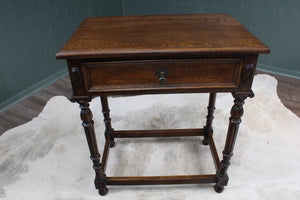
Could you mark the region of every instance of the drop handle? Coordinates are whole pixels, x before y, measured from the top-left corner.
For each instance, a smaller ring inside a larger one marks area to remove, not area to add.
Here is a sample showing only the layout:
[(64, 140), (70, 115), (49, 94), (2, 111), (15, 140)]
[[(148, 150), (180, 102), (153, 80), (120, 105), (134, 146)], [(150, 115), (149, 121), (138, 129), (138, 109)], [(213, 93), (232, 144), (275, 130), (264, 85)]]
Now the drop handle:
[(169, 73), (168, 69), (164, 67), (161, 67), (157, 69), (155, 73), (155, 75), (159, 77), (158, 81), (159, 81), (160, 84), (165, 84), (167, 81), (167, 77)]

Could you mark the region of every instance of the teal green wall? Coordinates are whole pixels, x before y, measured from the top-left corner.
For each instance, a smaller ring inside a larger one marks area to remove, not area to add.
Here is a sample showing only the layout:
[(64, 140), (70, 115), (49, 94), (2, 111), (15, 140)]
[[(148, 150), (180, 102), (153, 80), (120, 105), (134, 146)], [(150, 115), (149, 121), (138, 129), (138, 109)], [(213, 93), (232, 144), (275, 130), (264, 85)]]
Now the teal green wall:
[(258, 60), (260, 69), (276, 72), (300, 78), (300, 0), (215, 0), (132, 0), (123, 0), (123, 15), (166, 14), (206, 13), (229, 13), (241, 23), (252, 33), (271, 49), (271, 54), (267, 55), (260, 55)]
[(17, 101), (66, 74), (66, 62), (62, 60), (56, 60), (55, 55), (71, 35), (82, 20), (86, 17), (100, 16), (119, 15), (122, 13), (122, 5), (121, 1), (81, 0), (0, 0), (0, 96), (0, 110), (5, 108), (12, 103)]
[(7, 108), (11, 104), (20, 100), (35, 91), (54, 81), (58, 78), (66, 74), (66, 61), (55, 59), (55, 55), (71, 35), (83, 18), (97, 16), (128, 15), (165, 14), (208, 13), (230, 13), (271, 49), (271, 54), (259, 56), (259, 68), (300, 78), (300, 0), (180, 0), (0, 0), (0, 111)]

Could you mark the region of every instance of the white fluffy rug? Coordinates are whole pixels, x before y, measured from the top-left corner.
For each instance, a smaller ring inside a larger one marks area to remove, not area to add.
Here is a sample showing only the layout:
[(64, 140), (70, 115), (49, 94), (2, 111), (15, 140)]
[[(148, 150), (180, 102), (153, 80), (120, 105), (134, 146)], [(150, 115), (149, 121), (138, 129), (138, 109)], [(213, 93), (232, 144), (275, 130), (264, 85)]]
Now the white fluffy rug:
[[(253, 89), (256, 96), (252, 99), (247, 99), (244, 107), (245, 111), (236, 144), (234, 154), (229, 171), (229, 183), (222, 194), (214, 193), (213, 184), (196, 185), (138, 186), (108, 186), (109, 191), (106, 196), (100, 197), (94, 186), (94, 173), (90, 159), (87, 144), (79, 116), (80, 109), (77, 104), (69, 102), (65, 97), (59, 96), (51, 98), (39, 116), (26, 124), (10, 130), (0, 137), (0, 197), (6, 200), (18, 199), (43, 200), (62, 200), (135, 199), (168, 199), (172, 200), (195, 199), (300, 199), (300, 119), (281, 104), (276, 93), (277, 82), (273, 77), (266, 75), (256, 75), (254, 82)], [(196, 174), (214, 173), (214, 167), (208, 146), (203, 146), (200, 137), (172, 138), (116, 139), (116, 146), (111, 149), (108, 161), (107, 176)], [(152, 95), (116, 98), (109, 98), (112, 122), (115, 129), (149, 129), (202, 127), (205, 122), (208, 94), (181, 94), (179, 95)], [(222, 151), (227, 129), (230, 108), (233, 104), (233, 97), (229, 94), (218, 94), (217, 98), (214, 125), (214, 136), (219, 155)], [(104, 129), (99, 97), (91, 102), (101, 155), (104, 142)]]

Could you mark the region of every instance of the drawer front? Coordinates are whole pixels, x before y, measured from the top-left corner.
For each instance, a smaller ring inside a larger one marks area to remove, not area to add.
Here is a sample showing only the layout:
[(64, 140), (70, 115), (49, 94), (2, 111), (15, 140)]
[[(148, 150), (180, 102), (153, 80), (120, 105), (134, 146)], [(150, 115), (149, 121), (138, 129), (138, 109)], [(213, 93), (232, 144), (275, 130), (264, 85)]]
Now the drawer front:
[(188, 59), (166, 60), (119, 61), (105, 62), (89, 62), (83, 63), (83, 77), (86, 84), (86, 90), (89, 92), (97, 92), (122, 91), (135, 90), (186, 89), (217, 88), (238, 88), (239, 84), (242, 66), (242, 59), (238, 58), (225, 58), (223, 59)]

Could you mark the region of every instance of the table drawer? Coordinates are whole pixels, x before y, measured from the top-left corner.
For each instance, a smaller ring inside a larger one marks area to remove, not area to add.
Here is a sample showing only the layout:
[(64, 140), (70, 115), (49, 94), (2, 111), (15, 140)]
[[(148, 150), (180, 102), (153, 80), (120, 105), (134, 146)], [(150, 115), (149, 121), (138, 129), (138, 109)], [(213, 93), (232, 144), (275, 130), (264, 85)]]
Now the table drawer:
[(161, 60), (149, 60), (127, 61), (95, 62), (87, 62), (83, 63), (82, 68), (85, 85), (87, 92), (93, 92), (120, 91), (134, 90), (173, 89), (191, 89), (208, 88), (212, 87), (217, 88), (237, 88), (239, 85), (243, 59), (239, 58), (225, 58), (223, 59), (183, 59)]

